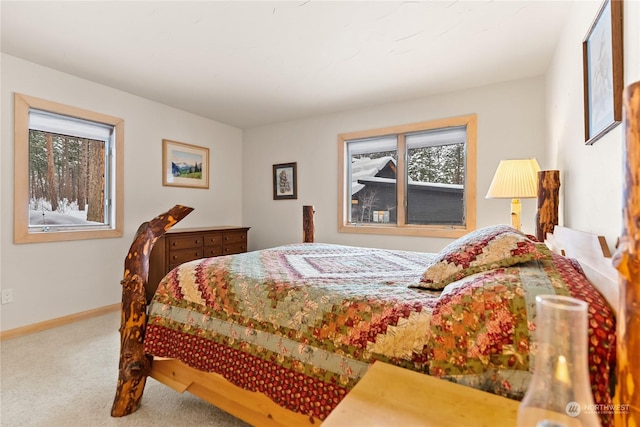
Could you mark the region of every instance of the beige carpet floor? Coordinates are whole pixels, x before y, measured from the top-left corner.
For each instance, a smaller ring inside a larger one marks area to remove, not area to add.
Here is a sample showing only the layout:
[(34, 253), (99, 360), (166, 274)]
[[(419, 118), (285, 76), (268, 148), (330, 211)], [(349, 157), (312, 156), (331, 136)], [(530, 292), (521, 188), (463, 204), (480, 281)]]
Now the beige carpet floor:
[(112, 313), (19, 338), (2, 341), (0, 345), (0, 425), (4, 427), (139, 426), (191, 426), (246, 427), (245, 423), (187, 393), (180, 394), (152, 379), (148, 379), (140, 410), (124, 418), (111, 418), (110, 411), (115, 392), (118, 372), (119, 342), (119, 313)]

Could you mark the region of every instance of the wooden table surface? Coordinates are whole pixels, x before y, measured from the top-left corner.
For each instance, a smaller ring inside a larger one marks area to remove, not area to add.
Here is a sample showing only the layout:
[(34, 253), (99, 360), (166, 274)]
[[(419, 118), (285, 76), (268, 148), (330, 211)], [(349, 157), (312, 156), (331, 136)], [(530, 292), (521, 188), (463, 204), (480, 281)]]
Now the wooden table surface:
[(419, 426), (450, 427), (482, 426), (491, 427), (516, 427), (519, 402), (499, 396), (377, 361), (321, 425), (325, 427), (379, 427), (398, 426), (406, 427)]

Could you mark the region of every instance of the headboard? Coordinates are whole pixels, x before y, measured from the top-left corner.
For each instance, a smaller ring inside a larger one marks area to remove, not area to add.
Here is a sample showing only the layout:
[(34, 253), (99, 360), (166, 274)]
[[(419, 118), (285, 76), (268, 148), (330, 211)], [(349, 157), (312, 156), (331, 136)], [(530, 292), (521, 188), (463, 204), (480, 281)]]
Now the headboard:
[(555, 226), (553, 234), (548, 234), (545, 243), (553, 252), (578, 260), (588, 278), (605, 298), (617, 316), (619, 305), (619, 279), (618, 272), (613, 265), (609, 248), (603, 236), (575, 230), (560, 226)]

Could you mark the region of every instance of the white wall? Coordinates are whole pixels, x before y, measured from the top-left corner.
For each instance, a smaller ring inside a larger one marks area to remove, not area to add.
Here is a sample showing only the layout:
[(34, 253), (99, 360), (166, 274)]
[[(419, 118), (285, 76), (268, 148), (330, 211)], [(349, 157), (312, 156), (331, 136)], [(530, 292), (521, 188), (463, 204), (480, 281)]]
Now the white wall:
[[(143, 222), (179, 203), (196, 209), (175, 228), (211, 225), (242, 225), (242, 131), (238, 129), (85, 80), (3, 54), (1, 60), (1, 96), (2, 122), (0, 156), (2, 173), (0, 219), (1, 249), (0, 288), (13, 289), (14, 303), (1, 306), (1, 329), (6, 330), (120, 302), (124, 259), (137, 227)], [(21, 93), (123, 118), (125, 122), (125, 199), (125, 234), (123, 238), (15, 245), (12, 241), (13, 229), (13, 92)], [(211, 159), (210, 189), (192, 189), (161, 186), (162, 138), (209, 147)]]
[[(536, 157), (543, 169), (547, 167), (545, 144), (544, 81), (542, 77), (516, 81), (404, 102), (384, 105), (245, 130), (244, 139), (243, 222), (251, 228), (249, 243), (252, 250), (281, 244), (302, 241), (302, 205), (314, 205), (316, 212), (316, 241), (434, 252), (439, 250), (451, 240), (433, 238), (360, 235), (337, 232), (338, 150), (337, 135), (341, 133), (424, 121), (473, 113), (478, 115), (477, 210), (477, 226), (510, 222), (510, 199), (484, 199), (484, 197), (500, 159)], [(272, 164), (297, 161), (298, 177), (298, 199), (273, 201), (272, 196)], [(523, 200), (523, 231), (535, 233), (535, 200)]]
[[(591, 146), (584, 145), (582, 43), (601, 5), (600, 0), (574, 2), (568, 21), (547, 74), (547, 120), (549, 124), (548, 143), (548, 155), (550, 166), (561, 170), (561, 224), (577, 229), (604, 235), (612, 249), (621, 231), (623, 126), (619, 125)], [(624, 42), (624, 85), (640, 80), (640, 1), (623, 2)]]

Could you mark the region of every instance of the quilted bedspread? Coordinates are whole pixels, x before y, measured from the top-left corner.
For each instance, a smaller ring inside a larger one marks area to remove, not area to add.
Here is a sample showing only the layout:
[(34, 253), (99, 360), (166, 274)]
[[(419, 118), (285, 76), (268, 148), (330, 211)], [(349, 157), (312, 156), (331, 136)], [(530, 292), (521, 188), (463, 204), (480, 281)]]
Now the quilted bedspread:
[(590, 363), (597, 403), (611, 403), (608, 391), (609, 369), (615, 341), (613, 316), (601, 297), (571, 265), (556, 257), (473, 275), (447, 286), (442, 292), (414, 288), (434, 254), (321, 244), (296, 244), (236, 255), (203, 259), (184, 264), (170, 272), (160, 284), (149, 309), (149, 319), (145, 340), (145, 352), (155, 356), (179, 359), (197, 369), (218, 373), (242, 388), (263, 393), (280, 405), (293, 411), (324, 419), (366, 372), (370, 364), (379, 360), (515, 398), (521, 398), (529, 380), (529, 342), (532, 337), (536, 294), (553, 293), (570, 295), (590, 301), (591, 355)]

